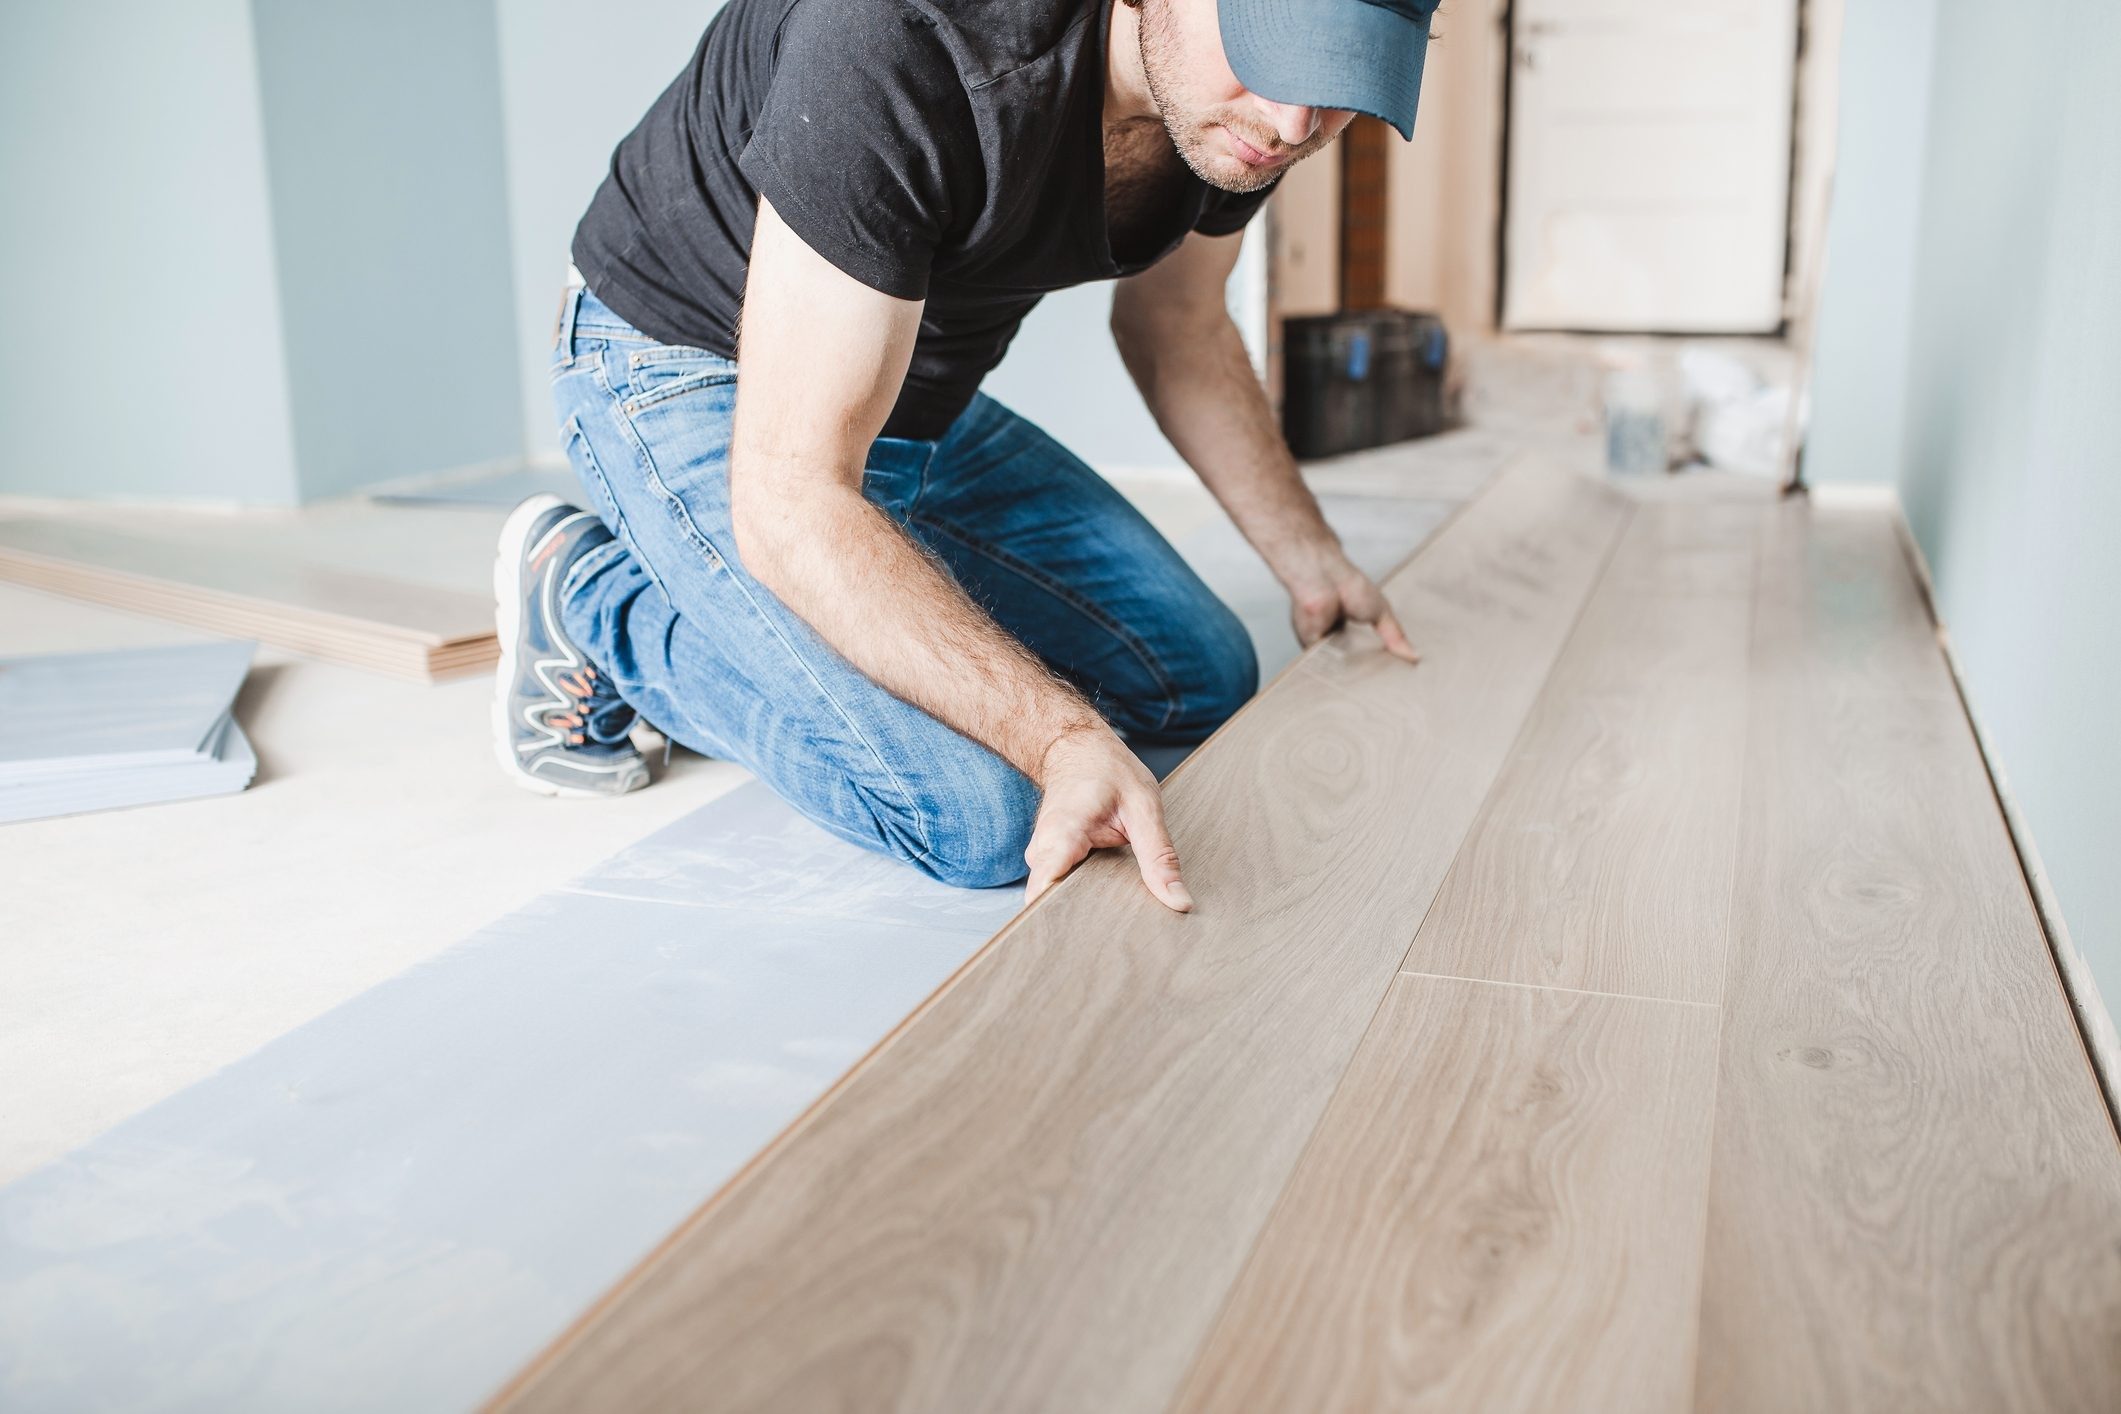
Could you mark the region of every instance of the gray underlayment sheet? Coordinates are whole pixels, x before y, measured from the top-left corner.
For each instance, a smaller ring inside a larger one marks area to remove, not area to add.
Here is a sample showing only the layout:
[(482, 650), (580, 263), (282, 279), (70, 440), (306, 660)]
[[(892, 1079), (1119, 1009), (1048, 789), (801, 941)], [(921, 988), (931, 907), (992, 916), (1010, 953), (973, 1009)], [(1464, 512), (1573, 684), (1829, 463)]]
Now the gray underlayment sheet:
[[(713, 802), (431, 960), (365, 993), (0, 1191), (0, 1409), (462, 1411), (494, 1391), (924, 999), (1018, 909), (1021, 890), (955, 891), (828, 837), (754, 783)], [(1228, 524), (1219, 521), (1182, 541), (1189, 558), (1255, 632), (1267, 676), (1294, 656), (1282, 594)], [(1326, 508), (1360, 564), (1381, 573), (1437, 526), (1447, 502), (1329, 497)]]
[(8, 725), (0, 740), (0, 823), (238, 791), (255, 775), (256, 757), (230, 713), (256, 645), (239, 641), (0, 659), (0, 720)]

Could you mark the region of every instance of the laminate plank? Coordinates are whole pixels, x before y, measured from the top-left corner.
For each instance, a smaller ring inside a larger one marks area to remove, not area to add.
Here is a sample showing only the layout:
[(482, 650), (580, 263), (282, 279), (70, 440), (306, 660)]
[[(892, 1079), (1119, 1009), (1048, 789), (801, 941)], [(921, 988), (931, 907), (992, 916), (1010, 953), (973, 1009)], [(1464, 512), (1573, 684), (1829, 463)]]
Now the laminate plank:
[[(1408, 954), (1414, 971), (1709, 1003), (1720, 1000), (1745, 746), (1750, 587), (1766, 506), (1639, 508)], [(1742, 582), (1744, 593), (1696, 590)]]
[(1813, 506), (1801, 499), (1778, 505), (1770, 522), (1776, 530), (1763, 538), (1759, 614), (1753, 638), (1757, 670), (1769, 683), (1832, 699), (1876, 693), (1895, 695), (1919, 694), (1957, 702), (1957, 691), (1937, 638), (1934, 620), (1906, 560), (1896, 509), (1886, 506)]
[(1179, 1411), (1485, 1411), (1542, 1410), (1683, 1411), (1690, 1405), (1718, 1019), (1715, 1007), (1402, 974), (1363, 1043), (1175, 1406)]
[(15, 565), (0, 564), (0, 576), (48, 592), (197, 627), (228, 636), (252, 638), (313, 657), (422, 683), (490, 667), (498, 657), (497, 641), (491, 637), (435, 648), (387, 635), (364, 635), (342, 631), (260, 605), (179, 593), (138, 594), (133, 588), (98, 577), (49, 576)]
[(1792, 507), (1778, 517), (1759, 596), (1750, 736), (1711, 1182), (1697, 1400), (1703, 1412), (2121, 1410), (2121, 1157), (1963, 711), (1936, 690), (1938, 644), (1915, 606), (1890, 511)]
[(402, 676), (422, 678), (476, 669), (497, 659), (492, 604), (475, 595), (322, 567), (263, 554), (113, 532), (69, 521), (23, 519), (0, 522), (0, 576), (42, 589), (210, 629), (247, 636), (300, 652)]
[(1280, 679), (1170, 778), (1166, 808), (1200, 906), (1181, 918), (1151, 902), (1123, 858), (1101, 854), (1006, 929), (954, 981), (496, 1401), (507, 1409), (587, 1408), (1151, 1410), (1167, 1405), (1354, 1051), (1628, 512), (1618, 497), (1591, 482), (1525, 462), (1509, 471), (1388, 582), (1387, 593), (1427, 656), (1413, 669), (1339, 635)]
[(1522, 450), (1521, 444), (1515, 439), (1481, 428), (1469, 427), (1306, 464), (1303, 469), (1306, 480), (1320, 495), (1468, 499), (1484, 490)]
[(1756, 570), (1757, 548), (1763, 525), (1775, 508), (1771, 499), (1710, 499), (1688, 502), (1650, 500), (1637, 505), (1627, 537), (1601, 581), (1601, 589), (1697, 596), (1716, 594), (1751, 598)]

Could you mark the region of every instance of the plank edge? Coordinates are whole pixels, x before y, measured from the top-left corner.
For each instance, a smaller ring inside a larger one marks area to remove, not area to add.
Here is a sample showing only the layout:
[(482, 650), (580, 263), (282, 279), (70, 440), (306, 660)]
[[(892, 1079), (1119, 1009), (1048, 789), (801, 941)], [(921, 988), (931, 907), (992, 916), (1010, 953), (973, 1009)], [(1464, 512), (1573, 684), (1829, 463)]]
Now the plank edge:
[(1991, 737), (1973, 703), (1962, 666), (1937, 606), (1934, 583), (1926, 556), (1895, 493), (1891, 501), (1891, 517), (1907, 569), (1914, 580), (2002, 820), (2026, 891), (2117, 1144), (2121, 1146), (2121, 1036), (2087, 961), (2076, 946), (2026, 820), (2017, 803)]
[[(1040, 901), (1021, 909), (864, 1054), (662, 1238), (478, 1407), (487, 1414), (497, 1414), (532, 1386), (676, 1248), (717, 1214), (733, 1194), (805, 1132), (821, 1113), (997, 951), (1041, 903), (1073, 885), (1086, 873), (1081, 868), (1049, 889)], [(1164, 787), (1209, 750), (1270, 692), (1303, 676), (1315, 683), (1323, 678), (1305, 666), (1348, 633), (1343, 625), (1303, 651), (1164, 778)], [(1476, 505), (1486, 501), (1520, 468), (1544, 464), (1541, 458), (1529, 453), (1512, 456), (1382, 578), (1387, 585), (1427, 552)], [(1628, 519), (1618, 518), (1584, 599), (1594, 592)], [(1568, 469), (1549, 465), (1546, 474), (1599, 484)], [(1363, 1034), (1375, 1021), (1375, 1011)]]

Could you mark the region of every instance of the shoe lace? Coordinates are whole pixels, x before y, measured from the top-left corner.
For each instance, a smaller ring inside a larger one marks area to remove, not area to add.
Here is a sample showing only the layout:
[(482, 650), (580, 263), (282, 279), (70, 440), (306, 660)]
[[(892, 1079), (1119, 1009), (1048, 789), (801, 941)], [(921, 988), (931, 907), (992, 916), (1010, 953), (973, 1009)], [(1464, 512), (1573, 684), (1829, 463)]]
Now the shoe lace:
[(605, 745), (614, 744), (626, 738), (636, 714), (604, 676), (593, 665), (584, 665), (579, 672), (563, 671), (554, 675), (554, 682), (570, 700), (567, 711), (548, 713), (546, 720), (553, 726), (568, 728), (568, 745), (579, 746), (591, 741)]

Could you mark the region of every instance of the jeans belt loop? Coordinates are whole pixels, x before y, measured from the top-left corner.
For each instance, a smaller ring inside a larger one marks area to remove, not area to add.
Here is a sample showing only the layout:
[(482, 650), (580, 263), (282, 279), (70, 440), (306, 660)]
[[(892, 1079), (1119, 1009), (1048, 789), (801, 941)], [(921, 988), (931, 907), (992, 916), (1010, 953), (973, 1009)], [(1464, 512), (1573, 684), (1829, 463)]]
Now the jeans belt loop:
[(568, 286), (563, 296), (555, 336), (554, 348), (570, 360), (574, 355), (574, 339), (576, 319), (584, 289), (582, 285), (577, 284)]

